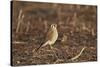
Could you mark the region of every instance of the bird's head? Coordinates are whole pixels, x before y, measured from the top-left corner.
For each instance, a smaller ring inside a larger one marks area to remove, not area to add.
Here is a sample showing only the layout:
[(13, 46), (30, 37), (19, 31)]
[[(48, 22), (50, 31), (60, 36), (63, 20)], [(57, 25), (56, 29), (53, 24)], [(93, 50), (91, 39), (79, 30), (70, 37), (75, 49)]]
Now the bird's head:
[(57, 28), (57, 24), (51, 24), (51, 28), (57, 29), (55, 28)]

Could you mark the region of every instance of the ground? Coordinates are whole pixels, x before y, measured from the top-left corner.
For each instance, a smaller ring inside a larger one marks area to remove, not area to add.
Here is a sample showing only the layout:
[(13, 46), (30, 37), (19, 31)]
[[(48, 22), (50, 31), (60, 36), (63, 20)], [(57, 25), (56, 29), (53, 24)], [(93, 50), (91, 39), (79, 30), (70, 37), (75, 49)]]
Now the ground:
[[(79, 62), (96, 61), (97, 59), (97, 8), (96, 6), (88, 5), (69, 4), (48, 3), (28, 2), (14, 1), (11, 6), (12, 6), (12, 20), (11, 25), (12, 23), (11, 30), (12, 30), (11, 33), (12, 33), (11, 38), (12, 42), (11, 43), (11, 57), (12, 65), (32, 65), (45, 64), (68, 63), (75, 62)], [(51, 50), (49, 45), (42, 48), (37, 52), (35, 52), (35, 49), (39, 47), (42, 43), (44, 43), (46, 33), (50, 27), (51, 24), (57, 24), (58, 35), (58, 39), (57, 40), (53, 46), (53, 50), (52, 48)], [(80, 56), (74, 60), (70, 61), (69, 60), (79, 54), (82, 49), (82, 48), (86, 47)]]

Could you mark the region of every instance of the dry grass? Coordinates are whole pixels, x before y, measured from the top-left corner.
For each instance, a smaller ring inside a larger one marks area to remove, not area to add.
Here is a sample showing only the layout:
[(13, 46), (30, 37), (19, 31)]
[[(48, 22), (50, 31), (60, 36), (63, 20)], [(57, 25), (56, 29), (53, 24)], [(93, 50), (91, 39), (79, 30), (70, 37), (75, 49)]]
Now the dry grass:
[[(12, 57), (12, 65), (26, 65), (33, 64), (31, 65), (44, 64), (67, 63), (71, 62), (96, 61), (97, 59), (97, 27), (96, 6), (80, 5), (75, 5), (57, 4), (41, 3), (23, 2), (19, 2), (17, 1), (13, 2), (13, 6), (12, 11), (13, 9), (12, 18)], [(45, 36), (46, 33), (51, 24), (55, 23), (59, 26), (57, 27), (59, 36), (58, 39), (54, 45), (52, 51), (49, 46), (44, 47), (39, 50), (38, 52), (34, 52), (35, 49), (37, 48), (44, 42)], [(69, 59), (74, 59), (70, 61)], [(86, 47), (85, 49), (84, 51), (84, 47)]]

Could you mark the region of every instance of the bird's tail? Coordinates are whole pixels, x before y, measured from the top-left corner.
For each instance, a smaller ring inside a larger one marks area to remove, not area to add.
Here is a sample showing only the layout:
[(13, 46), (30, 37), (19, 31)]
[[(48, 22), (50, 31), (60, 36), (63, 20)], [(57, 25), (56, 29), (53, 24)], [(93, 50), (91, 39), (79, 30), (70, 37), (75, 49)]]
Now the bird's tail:
[(42, 45), (41, 45), (34, 51), (36, 52), (40, 49)]
[(47, 45), (48, 43), (48, 41), (46, 42), (45, 43), (40, 45), (35, 51), (36, 52), (41, 48)]

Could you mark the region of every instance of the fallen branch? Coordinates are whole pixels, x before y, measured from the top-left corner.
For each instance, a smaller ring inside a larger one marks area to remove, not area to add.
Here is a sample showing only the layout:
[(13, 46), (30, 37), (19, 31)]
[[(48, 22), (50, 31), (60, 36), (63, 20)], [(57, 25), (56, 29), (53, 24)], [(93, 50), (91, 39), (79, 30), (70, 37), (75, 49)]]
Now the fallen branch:
[(83, 52), (84, 51), (86, 47), (83, 47), (79, 54), (74, 57), (70, 59), (72, 61), (80, 57)]

